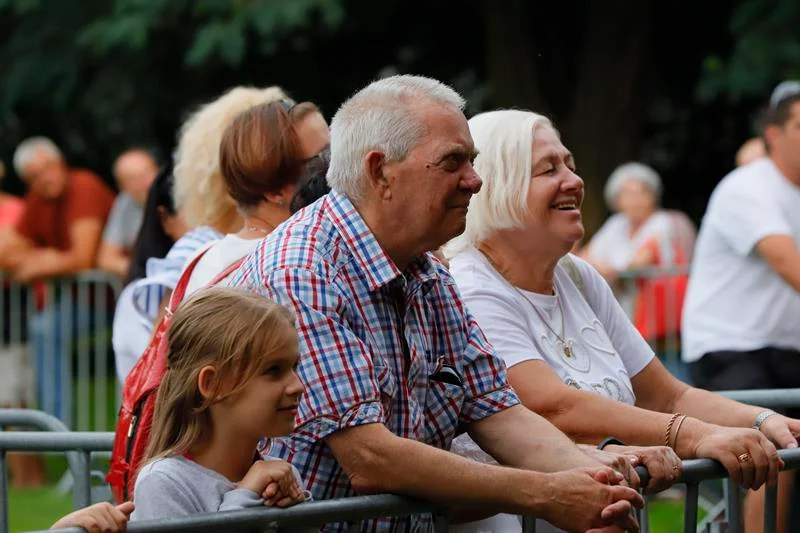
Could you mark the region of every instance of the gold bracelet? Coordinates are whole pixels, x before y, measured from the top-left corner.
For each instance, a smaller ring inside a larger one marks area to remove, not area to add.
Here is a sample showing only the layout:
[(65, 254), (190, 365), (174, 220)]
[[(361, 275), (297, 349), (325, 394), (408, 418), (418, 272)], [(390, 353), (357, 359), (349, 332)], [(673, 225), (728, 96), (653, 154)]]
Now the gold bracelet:
[(670, 447), (671, 437), (671, 431), (676, 419), (683, 415), (680, 413), (676, 413), (672, 415), (672, 416), (668, 424), (666, 429), (664, 442), (664, 446)]
[(675, 426), (675, 430), (674, 437), (672, 441), (672, 446), (671, 446), (673, 450), (676, 448), (678, 439), (678, 435), (683, 423), (687, 417), (686, 415), (682, 415)]

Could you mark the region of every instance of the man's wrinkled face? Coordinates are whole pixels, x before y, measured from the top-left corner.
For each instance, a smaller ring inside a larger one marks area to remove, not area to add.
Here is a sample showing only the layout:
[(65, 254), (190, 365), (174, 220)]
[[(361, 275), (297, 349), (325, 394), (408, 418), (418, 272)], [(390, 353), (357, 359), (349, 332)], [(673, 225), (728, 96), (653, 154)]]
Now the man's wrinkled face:
[(426, 103), (416, 108), (425, 125), (423, 136), (402, 161), (386, 163), (385, 171), (391, 179), (393, 209), (404, 222), (405, 231), (416, 239), (426, 251), (434, 250), (464, 231), (467, 212), (471, 196), (479, 191), (482, 182), (472, 166), (476, 152), (466, 119), (461, 111), (455, 107), (437, 103)]

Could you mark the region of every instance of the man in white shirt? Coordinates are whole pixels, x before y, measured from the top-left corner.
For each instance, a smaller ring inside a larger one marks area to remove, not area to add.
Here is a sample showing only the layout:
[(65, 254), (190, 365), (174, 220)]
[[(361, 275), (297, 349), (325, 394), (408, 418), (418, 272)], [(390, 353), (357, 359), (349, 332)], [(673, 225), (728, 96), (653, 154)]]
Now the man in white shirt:
[(800, 174), (800, 81), (781, 83), (773, 92), (763, 123), (763, 135), (769, 156), (758, 159), (733, 171), (720, 182), (711, 196), (698, 238), (683, 315), (683, 359), (689, 363), (694, 384), (711, 390), (800, 387)]

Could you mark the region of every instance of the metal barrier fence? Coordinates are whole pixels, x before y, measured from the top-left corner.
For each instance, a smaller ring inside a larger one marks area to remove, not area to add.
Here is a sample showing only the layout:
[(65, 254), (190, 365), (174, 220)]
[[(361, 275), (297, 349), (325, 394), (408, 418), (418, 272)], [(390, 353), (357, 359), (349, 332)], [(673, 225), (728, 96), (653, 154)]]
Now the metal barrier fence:
[(0, 340), (0, 360), (15, 385), (6, 387), (2, 403), (33, 406), (60, 419), (72, 429), (101, 431), (112, 429), (118, 387), (114, 372), (110, 335), (115, 299), (121, 289), (121, 280), (100, 271), (87, 271), (68, 278), (51, 279), (29, 285), (16, 283), (0, 271), (0, 322), (2, 329)]
[(619, 274), (619, 288), (615, 293), (620, 303), (636, 327), (668, 369), (676, 376), (688, 382), (688, 371), (681, 358), (680, 321), (689, 269), (688, 265), (663, 268), (650, 268), (625, 271)]
[[(243, 530), (256, 526), (275, 525), (288, 528), (304, 525), (317, 525), (331, 521), (356, 521), (351, 530), (358, 530), (358, 521), (373, 517), (428, 512), (437, 513), (436, 531), (446, 531), (447, 523), (445, 507), (433, 503), (387, 495), (379, 495), (308, 503), (285, 510), (271, 509), (220, 514), (201, 515), (164, 521), (138, 522), (130, 524), (129, 531), (197, 531), (206, 528), (222, 527)], [(0, 432), (0, 533), (6, 533), (8, 526), (7, 474), (5, 458), (6, 451), (65, 451), (75, 480), (74, 503), (75, 509), (91, 504), (90, 455), (92, 451), (109, 451), (113, 444), (113, 433), (69, 433), (63, 423), (44, 413), (19, 409), (0, 409), (0, 425), (8, 424), (32, 426), (49, 432)], [(726, 478), (726, 473), (719, 463), (708, 460), (685, 460), (682, 481), (687, 485), (684, 532), (694, 532), (697, 528), (699, 481)], [(788, 390), (739, 391), (724, 393), (748, 402), (779, 407), (800, 404), (800, 389)], [(741, 510), (740, 491), (731, 484), (727, 499), (726, 523), (730, 532), (740, 531)], [(774, 531), (777, 489), (771, 487), (767, 492), (765, 531)], [(787, 469), (800, 469), (800, 449), (780, 451)], [(523, 532), (535, 532), (535, 521), (525, 516)], [(646, 472), (639, 468), (639, 472), (646, 484)], [(709, 526), (719, 527), (722, 523), (718, 522)], [(647, 519), (642, 524), (646, 530)]]

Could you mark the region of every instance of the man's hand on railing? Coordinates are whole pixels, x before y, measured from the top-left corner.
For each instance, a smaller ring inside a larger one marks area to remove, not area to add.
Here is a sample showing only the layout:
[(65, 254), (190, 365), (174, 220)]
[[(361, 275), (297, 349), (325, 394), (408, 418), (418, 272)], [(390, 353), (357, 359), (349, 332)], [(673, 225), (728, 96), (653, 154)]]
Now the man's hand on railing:
[(608, 445), (603, 450), (631, 457), (631, 462), (634, 466), (641, 465), (647, 469), (650, 479), (645, 491), (651, 493), (659, 492), (670, 487), (679, 480), (682, 470), (682, 461), (671, 448), (664, 446), (649, 446), (645, 447), (629, 446)]
[(73, 512), (65, 516), (55, 523), (51, 529), (78, 527), (82, 528), (89, 533), (110, 533), (125, 532), (130, 515), (134, 509), (134, 502), (125, 502), (117, 506), (106, 502), (102, 502)]
[(578, 468), (549, 474), (548, 487), (537, 487), (548, 500), (541, 517), (557, 527), (570, 532), (582, 533), (587, 531), (613, 526), (635, 533), (639, 532), (639, 527), (632, 513), (633, 507), (640, 508), (645, 504), (643, 498), (633, 489), (620, 484), (624, 479), (621, 474), (610, 468)]
[(610, 450), (610, 446), (604, 450), (600, 450), (594, 446), (588, 445), (579, 445), (579, 448), (590, 457), (594, 459), (599, 463), (609, 467), (622, 474), (627, 485), (638, 490), (640, 484), (640, 480), (635, 468), (640, 464), (638, 456)]

